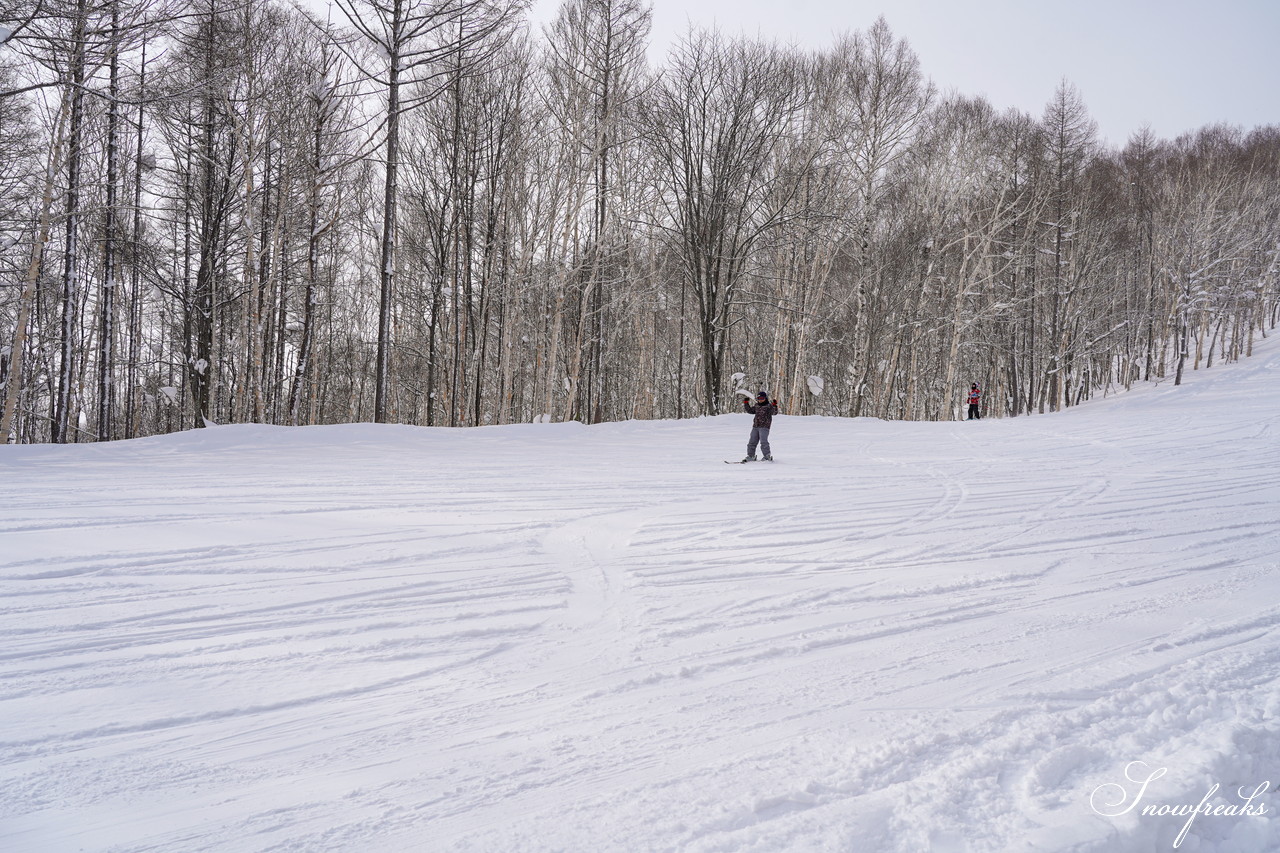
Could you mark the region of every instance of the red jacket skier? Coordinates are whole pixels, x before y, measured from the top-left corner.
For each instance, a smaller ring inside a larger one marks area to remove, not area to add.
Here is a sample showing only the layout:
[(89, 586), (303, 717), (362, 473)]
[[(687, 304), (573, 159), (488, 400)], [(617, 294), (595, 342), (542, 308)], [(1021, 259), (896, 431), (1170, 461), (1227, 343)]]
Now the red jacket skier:
[(968, 396), (968, 419), (980, 419), (981, 415), (979, 410), (980, 396), (980, 389), (978, 383), (973, 383)]

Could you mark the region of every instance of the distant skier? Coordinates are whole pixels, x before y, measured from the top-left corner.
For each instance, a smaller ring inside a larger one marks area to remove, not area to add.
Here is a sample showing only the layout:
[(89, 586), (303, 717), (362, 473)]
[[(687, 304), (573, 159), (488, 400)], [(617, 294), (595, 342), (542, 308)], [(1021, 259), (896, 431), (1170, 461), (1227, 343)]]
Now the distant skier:
[(772, 417), (778, 413), (778, 408), (776, 400), (771, 402), (766, 392), (762, 391), (757, 394), (755, 404), (748, 398), (743, 398), (744, 408), (747, 413), (754, 415), (753, 424), (747, 448), (747, 455), (743, 462), (756, 461), (756, 450), (758, 444), (763, 452), (763, 461), (772, 461), (771, 450), (768, 436), (771, 428)]
[(978, 383), (973, 383), (968, 396), (968, 420), (981, 418), (979, 407), (981, 393)]

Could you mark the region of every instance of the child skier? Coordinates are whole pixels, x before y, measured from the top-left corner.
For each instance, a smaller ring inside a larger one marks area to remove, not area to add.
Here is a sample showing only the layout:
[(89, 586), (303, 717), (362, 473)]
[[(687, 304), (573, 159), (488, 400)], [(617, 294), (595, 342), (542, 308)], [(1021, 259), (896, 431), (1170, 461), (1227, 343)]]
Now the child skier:
[(978, 383), (973, 383), (968, 396), (968, 419), (981, 419), (979, 408), (980, 396), (980, 389)]
[(748, 398), (743, 398), (744, 408), (747, 413), (754, 415), (753, 425), (747, 447), (747, 455), (743, 462), (756, 461), (756, 449), (758, 444), (764, 453), (763, 461), (773, 461), (768, 437), (771, 427), (772, 417), (778, 413), (778, 408), (776, 400), (771, 403), (766, 392), (762, 391), (757, 394), (755, 404)]

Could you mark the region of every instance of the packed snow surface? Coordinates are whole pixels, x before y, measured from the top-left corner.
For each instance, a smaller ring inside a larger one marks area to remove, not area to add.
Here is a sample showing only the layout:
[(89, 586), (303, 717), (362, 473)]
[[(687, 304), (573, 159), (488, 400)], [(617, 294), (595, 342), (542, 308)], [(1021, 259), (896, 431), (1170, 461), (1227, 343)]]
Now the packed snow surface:
[[(362, 425), (293, 429), (235, 425), (109, 445), (0, 447), (0, 850), (10, 853), (77, 851), (866, 851), (1249, 851), (1280, 850), (1280, 347), (1250, 359), (1048, 415), (950, 424), (778, 416), (771, 437), (778, 463), (734, 466), (749, 434), (749, 415), (604, 425), (545, 424), (458, 430)], [(1202, 802), (1219, 813), (1177, 816)]]

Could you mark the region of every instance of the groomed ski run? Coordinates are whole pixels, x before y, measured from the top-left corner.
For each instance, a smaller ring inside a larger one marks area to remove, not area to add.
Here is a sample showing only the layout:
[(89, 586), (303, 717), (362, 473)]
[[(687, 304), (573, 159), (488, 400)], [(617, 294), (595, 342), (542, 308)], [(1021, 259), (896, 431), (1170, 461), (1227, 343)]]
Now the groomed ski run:
[(331, 851), (1171, 851), (1186, 818), (1098, 811), (1096, 792), (1129, 791), (1133, 762), (1168, 771), (1145, 791), (1141, 805), (1197, 803), (1216, 784), (1223, 803), (1269, 779), (1265, 816), (1196, 816), (1182, 851), (1280, 850), (1280, 414), (1280, 350), (1268, 341), (1254, 358), (1048, 415), (954, 424), (778, 417), (771, 439), (788, 460), (764, 481), (735, 478), (718, 461), (741, 445), (749, 415), (604, 425), (544, 424), (459, 430), (360, 425), (291, 429), (240, 425), (105, 445), (0, 447), (0, 611), (0, 849), (13, 853)]

